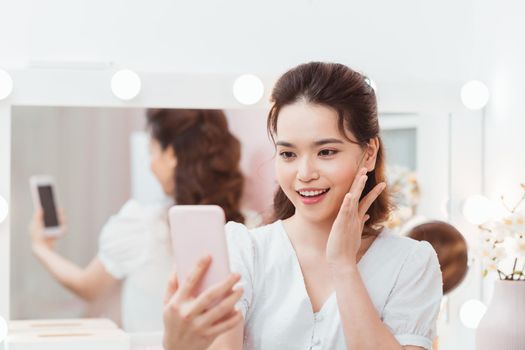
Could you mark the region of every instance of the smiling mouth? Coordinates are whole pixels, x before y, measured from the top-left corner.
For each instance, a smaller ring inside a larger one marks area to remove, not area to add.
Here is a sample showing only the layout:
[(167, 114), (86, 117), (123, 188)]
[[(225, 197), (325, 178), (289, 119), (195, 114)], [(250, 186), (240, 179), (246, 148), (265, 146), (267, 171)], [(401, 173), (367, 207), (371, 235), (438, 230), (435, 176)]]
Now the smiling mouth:
[(302, 197), (307, 198), (314, 198), (322, 195), (328, 192), (329, 191), (329, 187), (328, 189), (318, 190), (307, 190), (303, 191), (303, 190), (299, 191), (295, 191)]

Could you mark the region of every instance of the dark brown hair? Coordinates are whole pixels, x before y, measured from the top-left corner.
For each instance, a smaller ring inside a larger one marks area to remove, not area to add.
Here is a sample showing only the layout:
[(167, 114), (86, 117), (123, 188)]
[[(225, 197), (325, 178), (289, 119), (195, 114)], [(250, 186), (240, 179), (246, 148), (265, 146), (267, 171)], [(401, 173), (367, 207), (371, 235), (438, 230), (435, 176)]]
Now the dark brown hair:
[(460, 284), (466, 276), (468, 269), (467, 265), (468, 259), (468, 249), (467, 244), (462, 234), (454, 227), (446, 222), (438, 221), (434, 221), (415, 226), (408, 234), (408, 236), (419, 241), (426, 241), (430, 243), (436, 252), (442, 273), (443, 283), (443, 294), (448, 293)]
[(175, 186), (174, 200), (178, 204), (194, 205), (199, 204), (210, 204), (219, 205), (225, 212), (226, 219), (243, 223), (244, 218), (240, 211), (240, 203), (244, 181), (239, 165), (241, 153), (239, 140), (230, 133), (225, 115), (221, 110), (160, 109), (152, 109), (147, 111), (147, 124), (153, 138), (157, 140), (164, 150), (169, 147), (173, 147), (177, 160), (177, 164), (174, 176)]
[[(281, 76), (274, 86), (271, 97), (272, 106), (267, 121), (267, 129), (271, 139), (275, 142), (278, 116), (280, 111), (284, 106), (292, 104), (301, 100), (314, 104), (322, 105), (334, 109), (338, 115), (338, 124), (341, 134), (348, 139), (346, 130), (348, 130), (355, 136), (356, 140), (348, 140), (360, 145), (364, 150), (371, 138), (378, 138), (379, 144), (375, 169), (368, 173), (368, 178), (361, 199), (377, 184), (385, 181), (385, 158), (382, 141), (379, 136), (379, 129), (376, 96), (366, 77), (341, 64), (314, 62), (297, 66)], [(389, 195), (386, 188), (367, 211), (370, 217), (366, 224), (366, 231), (368, 232), (387, 219), (391, 208)], [(293, 215), (295, 211), (293, 204), (286, 196), (282, 189), (278, 188), (274, 198), (274, 219), (285, 219)]]

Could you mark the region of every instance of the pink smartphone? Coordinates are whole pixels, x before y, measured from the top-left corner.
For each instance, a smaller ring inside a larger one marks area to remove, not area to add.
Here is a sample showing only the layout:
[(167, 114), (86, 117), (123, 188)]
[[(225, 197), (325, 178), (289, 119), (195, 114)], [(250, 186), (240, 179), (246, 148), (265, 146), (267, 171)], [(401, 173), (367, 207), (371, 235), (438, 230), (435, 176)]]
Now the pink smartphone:
[(214, 205), (175, 205), (169, 209), (169, 221), (178, 281), (180, 286), (194, 268), (199, 259), (207, 255), (212, 256), (212, 261), (206, 274), (197, 289), (196, 296), (212, 285), (224, 280), (230, 273), (228, 253), (225, 232), (224, 228), (225, 224), (225, 214), (221, 207)]

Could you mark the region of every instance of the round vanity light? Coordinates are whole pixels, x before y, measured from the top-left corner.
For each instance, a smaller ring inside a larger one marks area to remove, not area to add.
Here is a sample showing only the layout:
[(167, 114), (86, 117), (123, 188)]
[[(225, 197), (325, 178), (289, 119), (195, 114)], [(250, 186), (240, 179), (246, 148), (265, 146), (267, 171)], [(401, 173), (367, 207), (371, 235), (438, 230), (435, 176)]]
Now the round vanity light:
[(0, 316), (0, 345), (4, 341), (7, 336), (8, 330), (7, 324), (5, 320)]
[(12, 92), (13, 88), (13, 81), (10, 75), (7, 71), (0, 69), (0, 100), (6, 99)]
[(6, 218), (8, 214), (8, 204), (6, 200), (1, 196), (0, 197), (0, 223), (2, 223)]
[(260, 78), (255, 75), (251, 74), (245, 74), (238, 77), (235, 81), (233, 85), (233, 94), (236, 99), (242, 104), (247, 105), (252, 105), (260, 101), (263, 96), (264, 92), (264, 86)]
[(477, 110), (481, 109), (487, 105), (490, 95), (489, 90), (486, 85), (482, 82), (477, 80), (473, 80), (464, 84), (461, 90), (461, 99), (464, 105), (468, 108), (473, 110)]
[(123, 69), (116, 72), (113, 76), (111, 80), (111, 88), (114, 95), (118, 98), (126, 101), (130, 100), (134, 98), (140, 93), (141, 87), (141, 80), (138, 74), (131, 70), (127, 69)]
[(496, 209), (494, 204), (490, 200), (484, 196), (480, 195), (473, 195), (466, 199), (463, 205), (463, 214), (467, 221), (472, 224), (477, 225), (483, 224), (493, 218)]
[(467, 301), (461, 306), (460, 313), (460, 319), (463, 325), (468, 328), (473, 329), (477, 328), (481, 319), (484, 315), (487, 309), (485, 305), (479, 300), (472, 299)]

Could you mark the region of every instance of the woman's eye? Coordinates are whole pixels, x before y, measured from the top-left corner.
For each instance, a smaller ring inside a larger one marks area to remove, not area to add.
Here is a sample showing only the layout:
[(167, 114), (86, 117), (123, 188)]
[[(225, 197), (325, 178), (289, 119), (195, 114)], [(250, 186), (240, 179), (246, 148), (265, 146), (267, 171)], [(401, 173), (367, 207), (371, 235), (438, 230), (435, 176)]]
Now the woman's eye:
[(332, 156), (339, 152), (336, 150), (331, 150), (327, 149), (325, 150), (321, 150), (319, 153), (320, 156)]
[(287, 151), (282, 151), (284, 152), (280, 152), (279, 155), (284, 159), (288, 159), (293, 157), (295, 153)]

